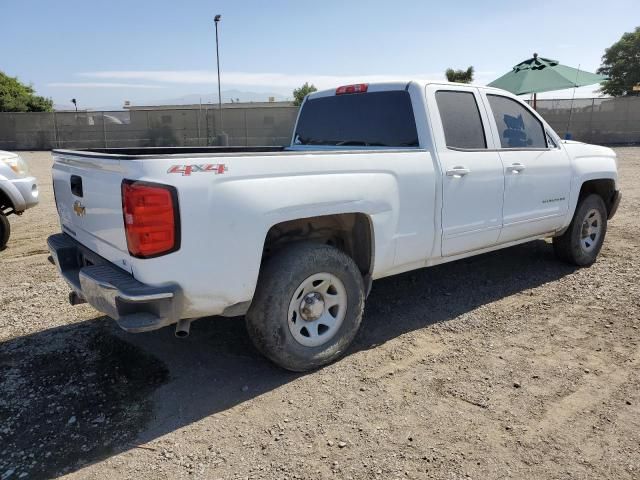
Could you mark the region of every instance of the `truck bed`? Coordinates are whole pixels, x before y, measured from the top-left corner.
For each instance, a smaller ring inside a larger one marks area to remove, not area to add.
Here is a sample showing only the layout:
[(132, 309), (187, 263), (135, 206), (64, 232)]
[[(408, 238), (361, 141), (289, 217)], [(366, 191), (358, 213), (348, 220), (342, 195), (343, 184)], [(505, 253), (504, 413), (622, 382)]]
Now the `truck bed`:
[(72, 150), (58, 149), (53, 150), (53, 154), (70, 154), (90, 157), (115, 156), (119, 159), (134, 159), (155, 158), (168, 156), (187, 155), (191, 156), (195, 154), (205, 155), (222, 154), (271, 153), (284, 151), (287, 147), (283, 146), (191, 146), (189, 147), (137, 147), (76, 149)]

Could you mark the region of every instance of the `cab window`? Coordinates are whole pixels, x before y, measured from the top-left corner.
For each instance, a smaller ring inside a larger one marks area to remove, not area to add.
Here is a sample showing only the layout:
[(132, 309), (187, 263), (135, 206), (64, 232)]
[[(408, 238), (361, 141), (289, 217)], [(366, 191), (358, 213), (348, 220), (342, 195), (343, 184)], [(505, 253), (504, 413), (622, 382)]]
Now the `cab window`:
[(294, 137), (294, 145), (364, 146), (399, 147), (419, 147), (418, 134), (410, 96), (407, 91), (384, 91), (375, 92), (335, 95), (307, 99), (301, 110)]
[(487, 96), (497, 127), (502, 148), (548, 148), (545, 131), (542, 124), (531, 112), (518, 102), (510, 98), (499, 95), (489, 94)]
[(446, 90), (436, 91), (435, 96), (443, 127), (447, 147), (453, 148), (470, 149), (486, 149), (487, 145), (483, 126), (478, 106), (473, 92)]

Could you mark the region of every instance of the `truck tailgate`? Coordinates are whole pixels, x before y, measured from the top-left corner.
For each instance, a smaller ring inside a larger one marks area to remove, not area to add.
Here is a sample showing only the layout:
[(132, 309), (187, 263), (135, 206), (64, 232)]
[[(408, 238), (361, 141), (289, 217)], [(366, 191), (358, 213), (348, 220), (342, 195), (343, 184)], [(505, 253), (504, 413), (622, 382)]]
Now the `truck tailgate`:
[(63, 232), (69, 235), (83, 245), (109, 261), (130, 272), (131, 268), (124, 228), (121, 195), (121, 187), (123, 176), (120, 159), (90, 158), (71, 155), (54, 154), (54, 163), (52, 173), (55, 198)]

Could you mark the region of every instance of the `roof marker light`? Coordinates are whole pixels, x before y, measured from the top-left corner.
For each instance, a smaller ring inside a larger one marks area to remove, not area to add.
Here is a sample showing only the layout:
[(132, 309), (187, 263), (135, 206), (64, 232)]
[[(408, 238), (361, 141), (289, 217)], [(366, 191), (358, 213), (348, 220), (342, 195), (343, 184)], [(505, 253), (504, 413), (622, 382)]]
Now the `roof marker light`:
[(359, 83), (361, 84), (356, 84), (341, 86), (337, 88), (335, 93), (336, 95), (349, 94), (362, 93), (366, 93), (368, 89), (368, 83)]

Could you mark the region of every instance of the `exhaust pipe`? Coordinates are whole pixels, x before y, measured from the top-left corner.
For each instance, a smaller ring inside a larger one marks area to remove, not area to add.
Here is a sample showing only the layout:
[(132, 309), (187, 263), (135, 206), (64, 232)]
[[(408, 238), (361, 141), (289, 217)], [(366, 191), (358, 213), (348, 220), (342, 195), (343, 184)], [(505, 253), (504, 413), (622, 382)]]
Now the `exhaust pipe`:
[(189, 336), (190, 329), (191, 319), (182, 319), (177, 322), (175, 332), (175, 338), (185, 338)]
[(83, 304), (88, 302), (83, 298), (78, 295), (75, 291), (71, 291), (69, 294), (69, 303), (73, 306)]

